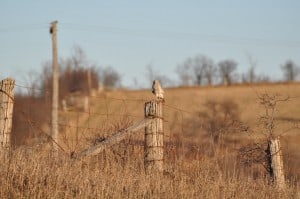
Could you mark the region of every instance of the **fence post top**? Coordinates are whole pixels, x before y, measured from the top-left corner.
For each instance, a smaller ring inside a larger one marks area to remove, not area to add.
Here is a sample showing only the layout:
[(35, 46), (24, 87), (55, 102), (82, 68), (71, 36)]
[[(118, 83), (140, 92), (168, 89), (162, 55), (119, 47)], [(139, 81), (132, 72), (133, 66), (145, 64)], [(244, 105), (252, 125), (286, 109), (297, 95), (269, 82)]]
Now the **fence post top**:
[(152, 86), (152, 92), (156, 97), (158, 99), (164, 99), (164, 91), (161, 86), (160, 82), (158, 80), (154, 80)]
[(0, 81), (3, 82), (14, 82), (16, 81), (12, 78), (8, 77), (9, 78), (6, 78)]

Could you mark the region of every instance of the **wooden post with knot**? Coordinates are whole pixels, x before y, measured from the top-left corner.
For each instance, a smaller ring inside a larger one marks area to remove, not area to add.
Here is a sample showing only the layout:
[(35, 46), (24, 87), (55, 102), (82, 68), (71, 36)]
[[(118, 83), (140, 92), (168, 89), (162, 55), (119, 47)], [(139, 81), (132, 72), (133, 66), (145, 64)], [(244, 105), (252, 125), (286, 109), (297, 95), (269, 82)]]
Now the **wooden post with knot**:
[(145, 128), (145, 135), (144, 156), (144, 160), (145, 170), (147, 174), (159, 172), (163, 172), (163, 152), (164, 148), (163, 147), (164, 143), (163, 141), (164, 137), (163, 118), (163, 110), (164, 96), (164, 92), (160, 85), (159, 81), (155, 80), (152, 87), (152, 92), (155, 96), (155, 99), (145, 103), (145, 108), (144, 110), (145, 114), (145, 118), (151, 121)]
[(4, 150), (9, 149), (11, 145), (10, 143), (11, 139), (12, 121), (13, 112), (14, 94), (13, 89), (14, 91), (15, 82), (12, 78), (8, 78), (3, 80), (0, 83), (0, 151)]
[(280, 144), (279, 138), (275, 138), (277, 139), (272, 139), (269, 141), (268, 148), (269, 153), (271, 162), (270, 169), (270, 174), (274, 181), (274, 183), (279, 187), (277, 188), (284, 189), (285, 187), (285, 180), (283, 164), (283, 159), (282, 152)]

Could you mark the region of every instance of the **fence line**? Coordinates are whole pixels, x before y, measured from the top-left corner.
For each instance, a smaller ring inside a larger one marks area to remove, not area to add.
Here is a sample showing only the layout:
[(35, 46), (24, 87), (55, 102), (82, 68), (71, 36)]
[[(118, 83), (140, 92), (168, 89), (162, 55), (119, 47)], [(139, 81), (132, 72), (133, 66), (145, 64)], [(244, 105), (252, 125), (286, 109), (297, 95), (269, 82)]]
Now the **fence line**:
[[(88, 96), (89, 98), (94, 99), (100, 99), (104, 101), (107, 106), (107, 100), (111, 102), (112, 101), (122, 101), (123, 103), (130, 102), (139, 102), (144, 103), (152, 99), (150, 98), (152, 97), (146, 98), (120, 98), (104, 96)], [(79, 112), (79, 113), (95, 115), (102, 116), (126, 116), (135, 118), (139, 118), (141, 116), (136, 115), (126, 114), (122, 114), (104, 113), (100, 113), (88, 111), (80, 110), (76, 109), (78, 110), (66, 110), (67, 112), (71, 112), (75, 113)], [(192, 116), (193, 116), (199, 113), (196, 111), (191, 111), (180, 108), (177, 107), (171, 104), (169, 104), (166, 102), (162, 105), (166, 108), (180, 112), (180, 114), (188, 114)], [(24, 88), (30, 90), (43, 91), (43, 89), (34, 88), (27, 86), (16, 84), (17, 87)], [(50, 96), (49, 98), (49, 102), (51, 100)], [(50, 93), (49, 89), (47, 92), (48, 93)], [(48, 103), (49, 105), (51, 104), (49, 103)], [(82, 97), (84, 96), (83, 94)]]
[[(76, 128), (76, 131), (81, 130), (85, 132), (89, 131), (93, 131), (93, 133), (99, 132), (103, 132), (103, 128), (91, 127), (89, 121), (91, 115), (96, 116), (103, 117), (107, 118), (106, 123), (110, 117), (120, 117), (133, 118), (137, 119), (143, 116), (135, 114), (136, 115), (131, 114), (127, 107), (128, 102), (145, 103), (150, 99), (142, 98), (120, 98), (105, 96), (89, 96), (90, 99), (96, 99), (98, 104), (100, 100), (104, 101), (104, 105), (106, 112), (102, 113), (93, 111), (90, 107), (86, 110), (83, 110), (76, 108), (72, 109), (74, 110), (60, 111), (60, 114), (64, 114), (64, 112), (72, 114), (73, 113), (77, 114), (77, 124), (75, 125), (66, 123), (58, 123), (58, 126), (64, 128)], [(110, 146), (114, 143), (118, 142), (123, 139), (132, 132), (138, 131), (151, 123), (145, 122), (149, 120), (141, 120), (142, 124), (137, 123), (138, 126), (130, 126), (123, 130), (118, 131), (113, 137), (109, 137), (100, 143), (77, 154), (77, 157), (83, 157), (90, 154), (95, 154), (104, 149), (105, 147)], [(181, 126), (181, 132), (184, 132), (185, 115), (194, 116), (200, 113), (199, 112), (186, 110), (165, 102), (161, 104), (163, 108), (177, 112), (180, 114), (179, 119), (182, 122), (176, 122), (171, 125)], [(51, 138), (51, 136), (38, 126), (37, 121), (28, 119), (23, 121), (26, 122), (30, 125), (30, 128), (35, 129)], [(124, 114), (120, 113), (116, 113), (117, 111), (122, 112), (119, 108), (119, 110), (109, 111), (111, 110), (110, 106), (112, 101), (119, 101), (125, 105), (122, 107)], [(145, 165), (147, 165), (146, 161), (151, 162), (160, 162), (160, 165), (163, 161), (163, 155), (162, 155), (156, 159), (146, 160), (150, 155), (145, 155)], [(153, 143), (164, 143), (158, 139), (157, 141), (152, 141), (152, 145), (149, 145), (149, 149), (157, 147), (159, 149), (164, 149), (162, 144), (153, 146)], [(31, 90), (36, 90), (43, 91), (40, 89), (32, 88), (27, 86), (23, 86), (18, 84), (16, 86), (20, 88)], [(153, 118), (161, 120), (161, 124), (170, 123), (166, 118), (162, 117), (155, 117)], [(153, 125), (150, 129), (154, 127), (156, 128), (154, 130), (159, 132), (163, 127), (157, 129), (158, 125)], [(78, 115), (88, 115), (88, 117), (83, 119), (78, 117)], [(81, 123), (85, 120), (88, 125), (80, 125), (79, 120)], [(155, 170), (162, 170), (163, 166), (157, 166)], [(64, 148), (59, 145), (59, 143), (55, 143), (59, 146), (64, 153), (65, 152)], [(150, 137), (157, 139), (160, 133), (155, 136)], [(161, 140), (167, 135), (163, 132)], [(163, 152), (156, 152), (152, 154), (163, 154)], [(270, 154), (273, 156), (279, 152), (275, 152)], [(276, 171), (279, 170), (275, 168), (272, 170)], [(149, 150), (144, 150), (149, 154)], [(282, 164), (278, 164), (282, 169)], [(19, 104), (18, 101), (14, 103)], [(87, 136), (82, 134), (81, 136)], [(274, 167), (274, 164), (270, 166)], [(273, 178), (276, 180), (277, 177)], [(67, 138), (70, 140), (72, 138)], [(49, 122), (45, 122), (49, 124)], [(273, 158), (274, 160), (277, 158)], [(147, 138), (147, 132), (146, 135)]]
[[(68, 113), (81, 114), (79, 115), (85, 114), (89, 116), (93, 115), (96, 116), (105, 117), (108, 119), (111, 117), (125, 117), (139, 119), (137, 118), (142, 118), (142, 114), (140, 115), (133, 115), (129, 113), (120, 114), (116, 113), (110, 113), (110, 109), (108, 103), (108, 101), (114, 100), (119, 101), (126, 104), (127, 101), (140, 102), (145, 102), (146, 99), (138, 98), (132, 99), (134, 98), (118, 98), (103, 96), (98, 97), (96, 96), (90, 98), (100, 99), (104, 101), (107, 112), (101, 113), (90, 111), (90, 109), (87, 111), (82, 110), (78, 109), (71, 110), (67, 110)], [(171, 124), (169, 123), (172, 122), (165, 118), (164, 118), (163, 122), (165, 123), (176, 126), (180, 128), (180, 132), (182, 133), (186, 130), (184, 130), (185, 116), (183, 115), (187, 114), (193, 116), (197, 115), (199, 113), (195, 111), (188, 111), (184, 109), (176, 107), (165, 102), (164, 105), (163, 103), (164, 108), (176, 111), (176, 112), (180, 113), (180, 122), (174, 122)], [(73, 126), (69, 124), (59, 123), (58, 125), (61, 127), (79, 129), (83, 130), (84, 129), (90, 131), (99, 131), (103, 130), (96, 127), (80, 126), (79, 125)], [(26, 89), (30, 89), (30, 87), (26, 87)], [(89, 120), (90, 116), (86, 119)], [(60, 111), (61, 114), (64, 111)]]
[[(161, 134), (162, 136), (159, 142), (163, 143), (163, 128), (158, 129), (154, 128), (158, 125), (154, 124), (159, 120), (161, 125), (165, 122), (167, 122), (163, 120), (162, 111), (161, 114), (161, 118), (147, 118), (133, 125), (131, 125), (123, 130), (119, 130), (116, 134), (111, 137), (106, 138), (105, 140), (98, 144), (92, 147), (88, 148), (81, 152), (76, 155), (78, 157), (82, 157), (99, 153), (100, 151), (109, 146), (120, 141), (130, 134), (148, 126), (148, 125), (153, 124), (150, 128), (154, 136), (149, 136), (149, 129), (146, 134), (146, 149), (149, 148), (145, 152), (145, 165), (154, 165), (158, 165), (159, 161), (159, 167), (153, 167), (154, 170), (163, 171), (162, 162), (162, 150), (160, 153), (160, 158), (155, 158), (156, 153), (149, 153), (153, 150), (156, 137)], [(89, 124), (89, 119), (91, 115), (99, 116), (103, 116), (108, 118), (113, 116), (120, 117), (129, 117), (140, 118), (141, 116), (129, 114), (129, 111), (127, 107), (127, 102), (132, 102), (145, 103), (147, 99), (128, 98), (118, 98), (103, 96), (98, 97), (96, 96), (92, 96), (89, 98), (98, 100), (100, 99), (104, 101), (105, 105), (106, 112), (102, 113), (91, 111), (90, 107), (86, 110), (83, 111), (78, 109), (65, 111), (67, 113), (73, 113), (77, 114), (77, 122), (76, 126), (65, 123), (58, 123), (58, 126), (65, 128), (69, 128), (72, 126), (77, 129), (92, 130), (101, 132), (102, 128), (91, 128)], [(45, 132), (42, 128), (38, 126), (38, 122), (31, 119), (26, 114), (27, 111), (19, 110), (24, 115), (25, 115), (25, 119), (20, 120), (20, 122), (25, 122), (29, 125), (29, 129), (36, 129), (40, 133), (45, 134), (48, 138), (52, 138), (51, 142), (54, 142), (55, 148), (60, 148), (64, 152), (63, 147), (60, 147), (59, 143), (54, 140), (50, 135), (51, 134)], [(109, 101), (119, 101), (124, 104), (124, 114), (110, 112)], [(78, 123), (84, 115), (88, 115), (88, 118), (84, 118), (87, 122), (87, 127), (82, 126)], [(27, 86), (22, 86), (18, 84), (18, 88), (28, 89), (29, 92), (34, 89), (37, 90), (36, 88), (31, 88)], [(146, 110), (151, 112), (146, 113), (150, 116), (152, 112), (152, 107)], [(157, 147), (161, 150), (163, 146), (162, 143)], [(27, 114), (30, 115), (30, 105), (29, 105)], [(22, 103), (16, 102), (16, 105), (22, 106)], [(146, 167), (146, 169), (149, 170), (149, 166)], [(146, 114), (145, 112), (143, 116), (144, 118)], [(153, 92), (158, 90), (153, 89)], [(78, 115), (78, 114), (80, 114), (80, 120)], [(158, 102), (162, 102), (160, 99)], [(163, 106), (161, 105), (161, 111)], [(153, 109), (155, 113), (156, 109)], [(157, 134), (156, 130), (158, 130), (158, 134)], [(34, 99), (33, 102), (34, 105)]]
[[(80, 114), (84, 114), (98, 116), (106, 117), (108, 118), (113, 116), (114, 117), (126, 117), (135, 118), (137, 119), (142, 117), (142, 112), (141, 115), (135, 115), (128, 113), (121, 114), (115, 113), (110, 113), (109, 111), (110, 109), (107, 101), (113, 101), (111, 100), (120, 101), (123, 103), (130, 102), (145, 102), (149, 99), (143, 98), (119, 98), (103, 96), (88, 96), (91, 98), (104, 100), (106, 108), (106, 112), (102, 113), (90, 111), (90, 110), (86, 111), (77, 109), (71, 110), (67, 110), (67, 112)], [(166, 102), (162, 105), (167, 109), (173, 110), (179, 113), (180, 113), (181, 120), (180, 123), (176, 123), (172, 124), (181, 127), (181, 132), (183, 132), (184, 131), (183, 126), (184, 122), (185, 114), (192, 116), (198, 115), (199, 112), (195, 111), (191, 111), (181, 108), (179, 108), (173, 105)], [(27, 86), (23, 86), (18, 84), (15, 86), (21, 87), (27, 89), (33, 89), (41, 91), (41, 89), (33, 88)], [(168, 123), (169, 121), (165, 118), (164, 117), (164, 122)], [(19, 102), (13, 102), (16, 104)]]
[(141, 118), (142, 116), (142, 115), (140, 116), (128, 114), (123, 114), (107, 113), (102, 113), (94, 112), (82, 111), (72, 110), (68, 110), (66, 111), (61, 111), (63, 112), (76, 113), (80, 113), (89, 115), (102, 116), (102, 117), (113, 116), (126, 117)]

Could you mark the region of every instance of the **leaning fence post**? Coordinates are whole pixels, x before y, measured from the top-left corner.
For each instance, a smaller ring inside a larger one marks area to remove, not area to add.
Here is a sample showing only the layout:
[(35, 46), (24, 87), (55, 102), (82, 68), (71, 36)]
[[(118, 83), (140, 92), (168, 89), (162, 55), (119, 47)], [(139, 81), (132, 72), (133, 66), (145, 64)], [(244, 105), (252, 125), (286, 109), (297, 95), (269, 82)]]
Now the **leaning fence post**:
[(268, 145), (270, 153), (271, 159), (271, 169), (270, 173), (274, 180), (274, 181), (279, 188), (282, 189), (285, 187), (285, 180), (283, 164), (283, 159), (279, 138), (274, 139), (270, 140)]
[(147, 173), (157, 172), (155, 171), (162, 172), (163, 170), (163, 140), (164, 136), (163, 121), (163, 111), (164, 95), (163, 97), (164, 92), (161, 87), (158, 81), (156, 79), (153, 83), (152, 92), (156, 95), (156, 99), (150, 101), (145, 103), (145, 107), (144, 111), (146, 116), (144, 117), (152, 121), (145, 127), (145, 134), (144, 157), (144, 162), (146, 174)]
[(14, 88), (15, 82), (12, 78), (8, 78), (3, 80), (0, 82), (0, 150), (9, 149), (10, 147), (11, 134), (12, 126), (13, 106), (14, 96), (13, 90)]

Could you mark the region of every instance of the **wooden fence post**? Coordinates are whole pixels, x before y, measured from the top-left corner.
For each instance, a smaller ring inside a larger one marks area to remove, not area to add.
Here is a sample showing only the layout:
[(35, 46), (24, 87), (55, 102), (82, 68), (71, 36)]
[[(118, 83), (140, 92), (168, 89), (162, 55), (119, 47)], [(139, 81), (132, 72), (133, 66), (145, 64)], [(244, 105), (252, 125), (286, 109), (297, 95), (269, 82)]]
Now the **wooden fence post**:
[(8, 149), (10, 148), (11, 134), (12, 124), (13, 108), (14, 94), (13, 90), (14, 88), (15, 82), (12, 78), (8, 78), (3, 80), (0, 82), (0, 150)]
[(279, 138), (274, 139), (270, 140), (268, 145), (270, 154), (271, 162), (271, 168), (270, 175), (273, 177), (274, 181), (279, 188), (281, 189), (285, 188), (285, 180), (283, 164), (283, 159)]
[[(144, 111), (146, 116), (144, 117), (152, 121), (145, 127), (145, 136), (144, 155), (144, 159), (145, 171), (149, 174), (155, 172), (163, 172), (163, 144), (164, 146), (163, 140), (164, 136), (163, 121), (163, 103), (164, 101), (163, 96), (163, 92), (158, 81), (154, 81), (153, 86), (153, 90), (152, 92), (156, 95), (156, 99), (145, 103), (145, 107)], [(158, 84), (159, 88), (155, 88), (155, 84)]]

